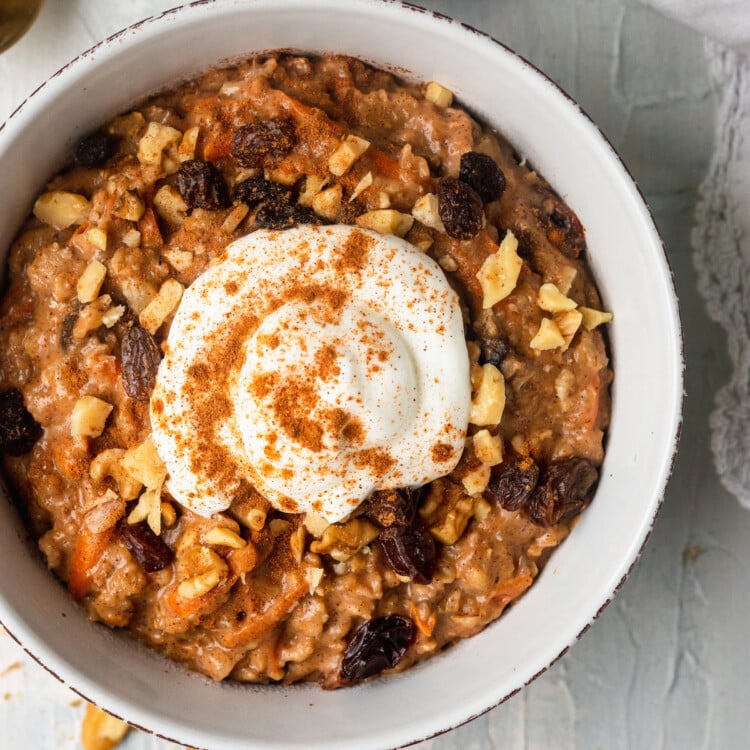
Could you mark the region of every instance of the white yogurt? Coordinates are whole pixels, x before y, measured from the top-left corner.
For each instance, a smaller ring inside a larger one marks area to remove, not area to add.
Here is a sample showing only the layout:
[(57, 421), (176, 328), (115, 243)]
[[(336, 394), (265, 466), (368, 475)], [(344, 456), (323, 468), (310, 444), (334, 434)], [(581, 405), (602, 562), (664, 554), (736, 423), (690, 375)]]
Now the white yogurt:
[(436, 263), (405, 240), (343, 225), (320, 227), (304, 226), (284, 231), (259, 230), (235, 242), (185, 292), (173, 322), (151, 402), (152, 436), (168, 470), (167, 490), (182, 504), (203, 516), (227, 509), (246, 483), (253, 486), (277, 508), (289, 512), (317, 512), (333, 523), (346, 517), (374, 490), (420, 485), (452, 471), (462, 454), (470, 405), (469, 365), (458, 298)]

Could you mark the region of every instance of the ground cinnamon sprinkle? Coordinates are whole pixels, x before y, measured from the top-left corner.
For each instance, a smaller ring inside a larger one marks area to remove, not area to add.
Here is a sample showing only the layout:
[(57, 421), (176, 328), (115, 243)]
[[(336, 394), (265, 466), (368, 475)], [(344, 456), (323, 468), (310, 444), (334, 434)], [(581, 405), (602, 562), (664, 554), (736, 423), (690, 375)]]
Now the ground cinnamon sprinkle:
[(340, 312), (350, 297), (349, 292), (331, 286), (320, 284), (293, 284), (288, 287), (285, 294), (280, 296), (279, 306), (287, 302), (300, 301), (311, 307), (317, 302), (322, 304), (315, 305), (311, 312), (316, 313), (323, 318), (323, 322), (336, 323)]
[[(188, 369), (186, 385), (187, 397), (194, 407), (193, 424), (201, 442), (200, 459), (193, 459), (193, 470), (202, 472), (231, 490), (238, 486), (238, 478), (235, 461), (230, 451), (217, 439), (219, 431), (233, 413), (233, 405), (229, 396), (229, 376), (242, 354), (242, 344), (250, 331), (257, 327), (257, 319), (249, 314), (236, 321), (230, 330), (208, 342), (207, 349), (212, 354), (209, 361), (195, 363)], [(185, 440), (195, 440), (197, 435), (186, 435)]]
[(446, 462), (452, 459), (454, 454), (451, 446), (444, 443), (437, 443), (432, 446), (431, 451), (433, 459), (436, 463), (441, 463)]
[(341, 430), (341, 434), (344, 439), (351, 444), (359, 443), (363, 442), (365, 433), (362, 421), (347, 414), (346, 422)]
[(333, 262), (333, 267), (339, 274), (356, 273), (366, 266), (369, 260), (370, 251), (374, 244), (373, 239), (364, 233), (359, 231), (354, 231), (344, 245), (342, 251)]
[(278, 426), (297, 443), (303, 447), (314, 452), (320, 452), (323, 448), (323, 441), (325, 433), (322, 427), (312, 416), (320, 398), (310, 383), (304, 381), (288, 379), (283, 382), (283, 388), (277, 389), (273, 396), (272, 405)]
[(338, 353), (335, 347), (331, 345), (326, 345), (317, 352), (315, 358), (316, 369), (311, 375), (315, 377), (319, 377), (324, 382), (341, 374), (341, 369), (338, 363)]
[(359, 451), (353, 458), (355, 465), (359, 468), (369, 468), (375, 476), (385, 476), (390, 469), (396, 464), (396, 460), (385, 450), (376, 448)]
[(265, 398), (278, 386), (280, 378), (279, 374), (275, 372), (268, 372), (258, 374), (254, 377), (250, 387), (251, 392), (259, 399)]

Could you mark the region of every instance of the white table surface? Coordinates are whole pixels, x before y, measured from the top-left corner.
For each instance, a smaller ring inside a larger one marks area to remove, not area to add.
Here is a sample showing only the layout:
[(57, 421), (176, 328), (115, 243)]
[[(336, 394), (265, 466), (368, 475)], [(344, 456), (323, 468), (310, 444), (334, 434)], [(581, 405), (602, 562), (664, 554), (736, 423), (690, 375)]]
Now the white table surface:
[[(501, 750), (739, 750), (750, 747), (748, 720), (750, 661), (747, 633), (750, 556), (750, 515), (719, 484), (711, 461), (707, 422), (714, 392), (727, 378), (729, 369), (725, 338), (708, 317), (696, 289), (689, 240), (698, 188), (712, 153), (719, 95), (701, 36), (633, 0), (421, 0), (422, 4), (465, 20), (516, 49), (555, 79), (583, 105), (621, 153), (646, 194), (664, 238), (681, 297), (688, 361), (688, 395), (681, 451), (666, 501), (644, 555), (620, 594), (580, 642), (548, 672), (507, 703), (462, 728), (418, 746), (424, 749)], [(47, 0), (40, 17), (26, 37), (0, 57), (0, 122), (47, 76), (88, 46), (130, 23), (174, 5), (179, 0)], [(27, 657), (6, 635), (0, 635), (0, 749), (5, 750), (78, 749), (83, 705)], [(122, 745), (123, 750), (165, 750), (176, 746), (133, 730)]]

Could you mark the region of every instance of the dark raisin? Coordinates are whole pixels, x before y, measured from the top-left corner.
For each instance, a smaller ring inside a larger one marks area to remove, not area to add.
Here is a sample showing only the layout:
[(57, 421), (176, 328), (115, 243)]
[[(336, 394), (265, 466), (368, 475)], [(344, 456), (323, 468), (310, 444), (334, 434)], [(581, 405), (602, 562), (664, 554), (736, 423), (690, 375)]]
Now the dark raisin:
[(177, 174), (177, 189), (188, 207), (215, 210), (225, 207), (229, 204), (227, 187), (221, 171), (212, 163), (198, 160), (187, 160), (181, 164)]
[(62, 322), (60, 334), (60, 343), (61, 347), (65, 352), (69, 348), (73, 340), (73, 330), (80, 314), (75, 312), (65, 316)]
[(255, 222), (258, 227), (272, 229), (288, 229), (295, 225), (296, 221), (295, 210), (295, 206), (284, 200), (269, 200), (262, 204), (255, 214)]
[(438, 186), (438, 206), (439, 214), (448, 235), (454, 238), (462, 240), (469, 239), (477, 234), (481, 228), (483, 220), (483, 206), (481, 198), (470, 186), (454, 178), (444, 178)]
[(585, 248), (585, 236), (583, 227), (574, 212), (564, 204), (556, 203), (548, 217), (547, 237), (551, 243), (557, 247), (568, 257), (577, 258)]
[(574, 457), (547, 465), (544, 470), (537, 486), (527, 504), (527, 512), (533, 522), (543, 526), (551, 526), (574, 517), (588, 504), (594, 492), (598, 478), (598, 471), (589, 461), (583, 458)]
[(150, 573), (158, 571), (168, 566), (172, 561), (174, 557), (173, 551), (160, 537), (155, 534), (145, 522), (132, 525), (123, 520), (118, 525), (119, 538), (145, 572)]
[(303, 224), (325, 224), (329, 222), (318, 215), (310, 208), (296, 204), (294, 211), (294, 218), (296, 223)]
[(152, 335), (136, 323), (125, 334), (122, 341), (122, 349), (121, 364), (123, 385), (128, 396), (137, 400), (149, 400), (155, 384), (156, 375), (162, 356), (161, 351)]
[(344, 679), (350, 682), (358, 682), (397, 665), (415, 638), (415, 629), (412, 621), (408, 618), (396, 615), (388, 615), (365, 622), (356, 630), (345, 651), (342, 663), (341, 674)]
[(481, 353), (479, 363), (481, 365), (488, 363), (498, 367), (501, 365), (508, 352), (509, 346), (507, 340), (501, 336), (496, 337), (480, 337), (479, 342), (481, 349)]
[(242, 166), (252, 168), (261, 167), (268, 158), (276, 158), (286, 154), (295, 146), (297, 139), (295, 130), (291, 120), (269, 120), (246, 125), (237, 129), (233, 135), (231, 151), (233, 155)]
[(532, 458), (527, 456), (517, 456), (508, 459), (492, 468), (490, 480), (484, 494), (509, 511), (517, 510), (525, 506), (537, 486), (540, 471), (538, 466)]
[(116, 140), (103, 131), (99, 130), (92, 133), (82, 138), (75, 147), (75, 159), (77, 163), (85, 167), (90, 168), (101, 166), (111, 157), (115, 150), (116, 146)]
[(569, 213), (562, 209), (558, 203), (554, 207), (550, 215), (550, 220), (553, 225), (567, 232), (571, 226), (571, 218)]
[(233, 193), (233, 199), (244, 203), (251, 208), (266, 200), (282, 200), (288, 202), (291, 200), (291, 192), (289, 188), (283, 185), (267, 180), (262, 177), (252, 177), (235, 185)]
[(23, 395), (18, 389), (13, 388), (0, 392), (0, 450), (11, 456), (20, 456), (28, 453), (42, 434), (42, 429), (25, 407)]
[(459, 180), (471, 186), (484, 202), (490, 202), (498, 199), (502, 194), (506, 186), (506, 180), (504, 174), (493, 159), (485, 154), (471, 151), (463, 154), (460, 160)]
[(373, 492), (364, 503), (364, 514), (384, 528), (394, 526), (407, 526), (412, 523), (419, 503), (426, 489), (426, 485), (418, 488), (404, 488), (389, 490), (381, 490)]
[(434, 573), (436, 564), (436, 548), (434, 540), (424, 523), (419, 521), (412, 526), (392, 526), (383, 530), (380, 534), (379, 540), (385, 556), (388, 562), (395, 572), (421, 584), (426, 584), (430, 582)]

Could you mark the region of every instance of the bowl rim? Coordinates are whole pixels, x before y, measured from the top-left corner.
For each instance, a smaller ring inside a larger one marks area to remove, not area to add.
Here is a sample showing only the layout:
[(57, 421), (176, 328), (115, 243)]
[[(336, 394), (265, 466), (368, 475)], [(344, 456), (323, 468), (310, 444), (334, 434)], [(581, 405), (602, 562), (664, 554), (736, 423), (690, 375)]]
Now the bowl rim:
[[(533, 63), (491, 34), (439, 11), (427, 8), (406, 0), (327, 0), (343, 8), (394, 7), (398, 10), (424, 14), (459, 31), (491, 43), (532, 71), (576, 109), (593, 135), (599, 138), (635, 192), (650, 233), (657, 242), (667, 275), (670, 308), (678, 358), (679, 391), (676, 398), (670, 448), (671, 457), (658, 482), (659, 490), (639, 544), (622, 575), (600, 606), (568, 644), (553, 658), (522, 684), (498, 699), (492, 698), (489, 705), (460, 721), (397, 746), (407, 747), (443, 734), (470, 722), (510, 699), (556, 663), (590, 628), (621, 589), (638, 561), (650, 537), (663, 504), (674, 469), (680, 441), (684, 415), (686, 364), (683, 327), (674, 274), (665, 245), (654, 220), (651, 210), (638, 183), (611, 142), (581, 105), (558, 84)], [(0, 142), (5, 139), (30, 107), (39, 102), (43, 90), (59, 78), (62, 85), (74, 75), (83, 62), (101, 48), (110, 47), (129, 38), (138, 39), (138, 32), (163, 22), (166, 18), (201, 7), (239, 5), (251, 8), (255, 5), (266, 6), (274, 4), (272, 0), (192, 0), (137, 21), (102, 39), (77, 55), (49, 76), (24, 98), (0, 125)], [(0, 624), (17, 644), (43, 669), (78, 695), (94, 705), (99, 705), (76, 688), (74, 682), (56, 672), (7, 627), (0, 611)], [(177, 744), (181, 741), (119, 716), (107, 708), (107, 712), (152, 735)], [(315, 0), (293, 0), (292, 4), (316, 6)], [(0, 606), (5, 604), (0, 597)]]

